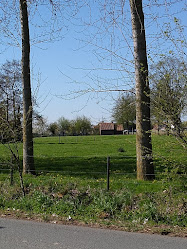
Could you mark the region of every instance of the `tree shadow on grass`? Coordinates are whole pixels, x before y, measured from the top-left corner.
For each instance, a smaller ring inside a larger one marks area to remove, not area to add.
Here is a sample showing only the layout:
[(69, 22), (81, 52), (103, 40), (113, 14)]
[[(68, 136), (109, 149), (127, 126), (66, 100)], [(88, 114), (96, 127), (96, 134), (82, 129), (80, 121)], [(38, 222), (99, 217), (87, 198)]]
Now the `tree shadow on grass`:
[(37, 142), (37, 146), (39, 143), (39, 145), (43, 144), (44, 145), (55, 145), (55, 146), (59, 145), (70, 144), (74, 145), (75, 144), (76, 145), (81, 143), (75, 142), (67, 142), (69, 143), (61, 142)]
[[(36, 170), (43, 173), (48, 172), (50, 172), (62, 174), (80, 176), (85, 176), (88, 178), (99, 178), (106, 174), (107, 170), (107, 157), (56, 157), (54, 158), (36, 158), (35, 161)], [(136, 167), (136, 158), (134, 157), (123, 158), (119, 158), (115, 157), (117, 158), (111, 158), (110, 163), (110, 168), (111, 174), (131, 174), (135, 173)]]
[(64, 145), (65, 143), (60, 142), (60, 143), (48, 142), (50, 143), (46, 143), (44, 144), (57, 145), (57, 144), (60, 145)]
[[(56, 157), (52, 158), (35, 158), (35, 165), (37, 172), (50, 173), (55, 173), (68, 175), (72, 176), (83, 176), (87, 178), (102, 178), (107, 172), (107, 157)], [(119, 157), (110, 157), (110, 175), (123, 175), (132, 178), (136, 177), (136, 157)], [(165, 166), (161, 164), (161, 162), (157, 160), (154, 160), (155, 170), (156, 174), (163, 172), (165, 170)]]

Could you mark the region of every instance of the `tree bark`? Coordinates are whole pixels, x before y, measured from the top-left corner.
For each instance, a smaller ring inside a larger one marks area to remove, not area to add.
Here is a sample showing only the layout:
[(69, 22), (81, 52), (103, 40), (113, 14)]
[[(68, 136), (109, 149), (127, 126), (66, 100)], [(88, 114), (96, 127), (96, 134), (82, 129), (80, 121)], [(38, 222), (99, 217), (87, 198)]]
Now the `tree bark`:
[(142, 0), (130, 0), (132, 30), (134, 45), (135, 72), (136, 90), (136, 145), (137, 167), (137, 180), (149, 180), (154, 179), (154, 169), (152, 155), (151, 128), (150, 115), (150, 92), (148, 76), (148, 68), (146, 48), (146, 43), (144, 23), (144, 16), (142, 4)]
[(28, 19), (27, 4), (27, 0), (20, 0), (20, 18), (21, 22), (22, 40), (22, 76), (23, 98), (23, 173), (30, 173), (35, 174), (34, 162), (33, 153), (33, 144), (32, 123), (32, 102), (31, 93), (30, 72), (30, 47), (29, 26)]

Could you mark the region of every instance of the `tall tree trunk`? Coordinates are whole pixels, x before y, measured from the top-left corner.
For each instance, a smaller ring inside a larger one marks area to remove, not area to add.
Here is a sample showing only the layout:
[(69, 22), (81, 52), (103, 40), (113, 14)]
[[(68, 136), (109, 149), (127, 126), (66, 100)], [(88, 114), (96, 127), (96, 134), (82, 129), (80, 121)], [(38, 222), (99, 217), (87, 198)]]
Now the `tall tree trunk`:
[(13, 104), (12, 102), (13, 108), (13, 115), (14, 119), (13, 124), (13, 129), (15, 132), (16, 133), (17, 133), (16, 128), (16, 113), (15, 100), (15, 92), (13, 89), (13, 96), (12, 100)]
[(149, 180), (154, 179), (154, 169), (152, 155), (151, 128), (150, 115), (150, 91), (148, 77), (148, 67), (146, 49), (146, 43), (144, 23), (144, 17), (142, 4), (142, 0), (130, 0), (131, 14), (132, 29), (134, 45), (135, 72), (136, 90), (136, 145), (137, 167), (137, 180)]
[(26, 173), (30, 173), (35, 174), (34, 162), (33, 153), (33, 144), (32, 123), (32, 101), (31, 94), (30, 73), (30, 45), (29, 28), (28, 19), (27, 4), (27, 0), (20, 0), (20, 17), (21, 21), (22, 41), (22, 76), (23, 98), (23, 172)]
[(9, 98), (7, 93), (6, 106), (6, 120), (8, 123), (9, 119)]
[(159, 136), (160, 134), (160, 124), (159, 119), (157, 122), (158, 126), (157, 131)]

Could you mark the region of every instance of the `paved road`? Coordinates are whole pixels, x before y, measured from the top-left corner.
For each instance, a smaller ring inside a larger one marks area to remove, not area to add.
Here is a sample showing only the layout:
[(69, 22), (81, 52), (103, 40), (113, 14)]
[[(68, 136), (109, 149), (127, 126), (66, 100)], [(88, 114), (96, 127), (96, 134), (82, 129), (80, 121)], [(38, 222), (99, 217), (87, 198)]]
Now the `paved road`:
[(130, 233), (119, 231), (81, 227), (42, 223), (27, 221), (8, 219), (0, 219), (0, 249), (48, 249), (118, 249), (187, 249), (187, 239), (183, 238), (175, 238), (164, 236), (134, 233)]

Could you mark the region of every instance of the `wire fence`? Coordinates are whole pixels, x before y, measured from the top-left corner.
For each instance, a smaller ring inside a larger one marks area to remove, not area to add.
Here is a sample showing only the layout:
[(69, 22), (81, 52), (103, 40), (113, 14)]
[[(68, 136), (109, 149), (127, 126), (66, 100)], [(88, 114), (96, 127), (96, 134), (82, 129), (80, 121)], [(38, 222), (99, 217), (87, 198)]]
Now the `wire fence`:
[[(54, 178), (60, 176), (66, 180), (66, 182), (69, 177), (69, 182), (73, 182), (77, 178), (76, 182), (78, 185), (79, 178), (87, 179), (88, 183), (95, 182), (97, 185), (107, 189), (109, 191), (111, 184), (117, 184), (122, 180), (121, 178), (125, 179), (126, 184), (130, 184), (139, 185), (143, 183), (131, 180), (136, 180), (137, 175), (136, 168), (136, 157), (132, 156), (124, 156), (102, 157), (96, 156), (92, 157), (88, 156), (84, 157), (76, 156), (71, 157), (55, 157), (51, 158), (45, 157), (36, 157), (36, 167), (35, 174), (39, 177), (40, 181), (45, 181), (47, 176), (49, 178)], [(14, 180), (18, 175), (16, 175), (17, 169), (12, 167), (6, 167), (6, 164), (2, 164), (5, 166), (0, 168), (0, 182), (8, 180), (12, 184)], [(172, 178), (172, 172), (163, 173), (164, 171), (155, 170), (154, 175), (156, 180), (160, 180), (165, 178), (170, 179)], [(177, 179), (180, 177), (186, 178), (186, 174), (182, 173), (177, 175)], [(23, 175), (24, 180), (29, 179), (32, 175)], [(150, 185), (154, 183), (151, 181), (146, 181), (143, 185)], [(47, 160), (47, 165), (46, 162), (42, 164), (43, 159)], [(179, 182), (176, 181), (175, 185), (180, 186)], [(155, 181), (154, 184), (160, 185), (160, 183)], [(152, 174), (146, 174), (146, 176), (150, 176)], [(129, 178), (131, 181), (128, 183)], [(45, 166), (48, 165), (48, 167)]]
[[(105, 174), (108, 164), (110, 164), (110, 173), (117, 175), (136, 175), (136, 156), (95, 156), (97, 155), (91, 156), (73, 156), (69, 157), (57, 156), (49, 157), (40, 155), (42, 156), (34, 156), (36, 168), (34, 171), (37, 173), (52, 173), (75, 174)], [(11, 167), (9, 161), (5, 160), (4, 162), (0, 161), (0, 173), (9, 171)], [(157, 166), (154, 172), (154, 175), (158, 175), (163, 173), (163, 169), (157, 169)], [(17, 168), (13, 166), (13, 170)]]

